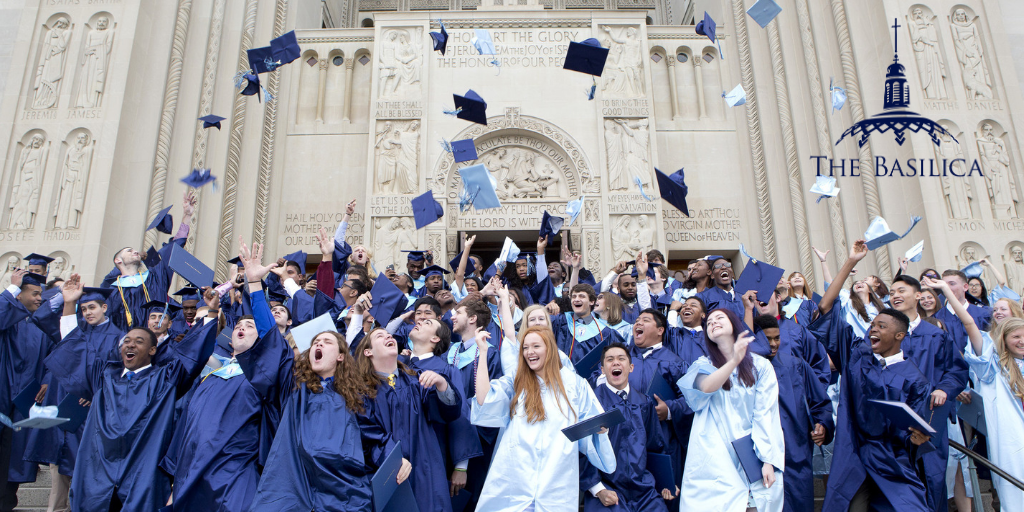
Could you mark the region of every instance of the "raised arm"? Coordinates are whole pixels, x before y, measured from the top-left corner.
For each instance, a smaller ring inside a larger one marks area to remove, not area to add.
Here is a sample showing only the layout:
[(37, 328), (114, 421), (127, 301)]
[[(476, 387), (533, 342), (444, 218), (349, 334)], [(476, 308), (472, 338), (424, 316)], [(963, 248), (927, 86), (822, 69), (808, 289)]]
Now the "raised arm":
[(826, 260), (830, 250), (827, 250), (823, 252), (813, 247), (811, 248), (815, 253), (821, 265), (822, 277), (823, 281), (823, 285), (833, 282), (832, 275), (829, 268)]
[(251, 251), (240, 235), (240, 249), (239, 256), (243, 264), (251, 303), (252, 312), (259, 336), (263, 337), (267, 332), (275, 327), (275, 322), (269, 306), (265, 299), (263, 291), (262, 280), (270, 271), (278, 266), (276, 262), (269, 265), (262, 265), (263, 245), (254, 242)]
[(339, 243), (344, 244), (349, 220), (355, 209), (357, 202), (354, 198), (346, 206), (346, 211), (341, 222), (340, 222), (333, 239)]
[(695, 383), (702, 392), (709, 394), (718, 391), (730, 377), (732, 373), (742, 361), (746, 353), (747, 347), (753, 338), (748, 331), (744, 331), (739, 337), (734, 344), (733, 351), (733, 356), (714, 372), (702, 378), (698, 378)]
[(966, 309), (955, 297), (949, 286), (945, 281), (933, 279), (929, 277), (923, 277), (922, 285), (935, 289), (941, 290), (947, 300), (947, 304), (951, 305), (955, 313), (962, 323), (967, 333), (975, 353), (976, 354), (981, 354), (983, 349), (983, 338), (981, 332), (975, 322)]
[(183, 216), (177, 232), (174, 238), (175, 240), (182, 239), (187, 239), (190, 230), (191, 218), (194, 212), (197, 203), (197, 199), (192, 191), (188, 190), (184, 194), (182, 207), (183, 211)]
[(475, 241), (476, 235), (468, 236), (463, 232), (463, 247), (462, 254), (457, 267), (454, 280), (457, 291), (461, 292), (464, 286), (465, 276), (465, 270), (467, 266), (469, 256), (472, 246)]
[[(495, 286), (498, 299), (498, 307), (501, 325), (506, 326), (512, 331), (514, 338), (515, 334), (514, 329), (515, 323), (511, 312), (509, 292), (507, 285), (501, 285), (499, 281)], [(496, 276), (492, 280), (498, 279)]]
[(843, 287), (843, 284), (857, 264), (862, 259), (867, 255), (868, 251), (865, 240), (859, 239), (854, 244), (850, 251), (849, 257), (839, 271), (836, 278), (825, 292), (824, 296), (818, 305), (819, 312), (824, 315), (828, 313), (832, 308), (835, 301)]
[(572, 253), (570, 256), (571, 275), (568, 284), (569, 293), (571, 293), (572, 288), (576, 286), (579, 282), (579, 276), (582, 265), (582, 255), (578, 253)]
[(322, 258), (321, 262), (318, 266), (316, 274), (317, 290), (333, 300), (335, 295), (335, 282), (333, 268), (333, 259), (335, 246), (334, 241), (327, 236), (326, 228), (321, 227), (318, 234), (318, 240)]
[(490, 333), (482, 327), (477, 329), (475, 340), (478, 350), (478, 360), (476, 366), (475, 378), (476, 399), (477, 405), (483, 406), (484, 404), (487, 392), (490, 388), (490, 380), (488, 371), (487, 352), (490, 348), (489, 343)]
[(982, 258), (979, 262), (990, 271), (995, 275), (998, 286), (1006, 286), (1007, 282), (1003, 275), (999, 271), (997, 267), (991, 263), (991, 261), (986, 258)]

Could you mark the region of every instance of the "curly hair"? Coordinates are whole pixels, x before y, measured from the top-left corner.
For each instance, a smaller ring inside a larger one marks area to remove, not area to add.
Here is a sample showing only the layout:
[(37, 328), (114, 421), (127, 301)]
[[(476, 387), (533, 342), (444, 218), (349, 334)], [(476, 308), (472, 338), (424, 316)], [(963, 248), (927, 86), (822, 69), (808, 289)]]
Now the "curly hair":
[[(344, 357), (336, 365), (333, 377), (333, 389), (345, 399), (346, 406), (349, 410), (358, 414), (365, 414), (364, 397), (370, 395), (370, 390), (364, 380), (358, 377), (358, 371), (354, 359), (349, 353), (348, 345), (343, 335), (330, 331), (325, 331), (317, 335), (314, 339), (325, 333), (333, 335), (337, 341), (339, 348), (339, 353)], [(323, 389), (321, 383), (321, 377), (313, 371), (309, 357), (309, 348), (297, 357), (294, 365), (295, 385), (297, 390), (304, 384), (312, 393), (321, 393)]]

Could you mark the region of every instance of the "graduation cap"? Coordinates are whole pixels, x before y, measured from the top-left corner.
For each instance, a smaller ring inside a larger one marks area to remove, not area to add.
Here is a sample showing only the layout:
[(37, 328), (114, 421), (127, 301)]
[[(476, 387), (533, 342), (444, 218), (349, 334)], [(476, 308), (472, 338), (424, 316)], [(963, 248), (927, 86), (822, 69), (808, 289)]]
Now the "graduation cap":
[(457, 169), (463, 181), (463, 192), (460, 198), (460, 210), (464, 200), (467, 204), (467, 210), (470, 205), (476, 210), (481, 210), (500, 207), (501, 205), (496, 193), (496, 181), (491, 174), (483, 164), (475, 165)]
[(115, 290), (114, 288), (105, 288), (83, 287), (83, 293), (78, 302), (82, 304), (93, 301), (97, 301), (106, 304), (110, 296)]
[(273, 61), (275, 61), (278, 67), (284, 64), (287, 64), (297, 59), (301, 54), (301, 50), (298, 44), (294, 30), (293, 30), (269, 41)]
[(204, 286), (209, 286), (213, 283), (214, 271), (204, 264), (197, 258), (182, 247), (178, 245), (174, 245), (168, 263), (168, 267), (173, 271), (184, 278), (195, 286), (199, 287)]
[(159, 312), (163, 314), (166, 321), (170, 322), (169, 318), (182, 309), (179, 305), (170, 301), (166, 302), (157, 300), (152, 300), (142, 305), (143, 310), (146, 311), (146, 316), (155, 312)]
[(579, 199), (571, 200), (567, 203), (566, 213), (569, 217), (568, 227), (572, 225), (582, 211), (583, 204), (583, 200), (585, 196), (581, 196)]
[(473, 139), (465, 139), (463, 140), (455, 141), (450, 144), (455, 162), (461, 162), (473, 160), (477, 160), (478, 156)]
[(975, 278), (979, 278), (983, 275), (984, 271), (982, 265), (978, 262), (972, 262), (962, 269), (961, 270), (965, 275), (968, 279)]
[(207, 184), (207, 183), (216, 182), (216, 177), (212, 175), (210, 169), (205, 169), (201, 170), (197, 169), (193, 169), (189, 175), (181, 179), (180, 181), (193, 188), (199, 188)]
[(300, 269), (300, 273), (305, 273), (306, 264), (308, 255), (302, 251), (297, 251), (284, 256), (284, 259), (288, 261), (293, 262), (298, 265)]
[(154, 228), (163, 233), (170, 234), (173, 226), (173, 216), (169, 213), (173, 206), (173, 205), (166, 207), (157, 214), (147, 228), (147, 231)]
[(727, 104), (732, 107), (743, 105), (746, 103), (746, 93), (741, 84), (738, 84), (733, 90), (728, 93), (723, 93), (722, 95), (726, 100)]
[(50, 257), (42, 255), (36, 253), (32, 253), (24, 258), (28, 263), (30, 265), (48, 266), (55, 258)]
[(499, 260), (505, 262), (513, 262), (518, 259), (520, 252), (518, 248), (511, 238), (506, 237), (503, 244), (499, 257)]
[(256, 75), (276, 70), (278, 64), (273, 57), (273, 51), (270, 46), (248, 49), (247, 54), (249, 62), (250, 68)]
[(332, 315), (328, 312), (314, 318), (295, 327), (291, 328), (290, 332), (300, 353), (305, 352), (310, 348), (312, 343), (316, 336), (324, 332), (337, 332), (337, 329), (332, 318)]
[(746, 13), (764, 29), (783, 9), (773, 0), (757, 0), (751, 8)]
[(236, 78), (236, 88), (241, 89), (240, 94), (249, 96), (256, 95), (261, 102), (263, 100), (258, 96), (261, 88), (258, 75), (257, 73), (241, 72)]
[(774, 292), (785, 272), (782, 268), (758, 260), (750, 259), (747, 263), (735, 286), (738, 295), (742, 295), (751, 289), (757, 292), (758, 300), (762, 302), (767, 302)]
[(233, 264), (239, 267), (243, 267), (244, 265), (239, 256), (237, 256), (226, 261), (228, 262), (226, 263)]
[(432, 191), (428, 190), (427, 192), (411, 200), (411, 205), (416, 225), (416, 229), (420, 229), (442, 218), (444, 214), (444, 210), (440, 203), (435, 200)]
[(922, 240), (916, 244), (905, 253), (905, 257), (912, 262), (919, 262), (922, 258), (924, 241)]
[(32, 285), (37, 286), (41, 288), (45, 288), (46, 282), (46, 276), (30, 272), (23, 276), (22, 284), (22, 288), (26, 285)]
[(181, 297), (181, 301), (184, 302), (190, 300), (195, 300), (197, 301), (201, 299), (198, 294), (200, 290), (193, 286), (185, 286), (180, 289), (172, 294), (172, 295)]
[(816, 183), (811, 187), (810, 192), (819, 195), (816, 203), (821, 201), (824, 197), (836, 197), (841, 189), (836, 187), (837, 180), (833, 177), (820, 175), (816, 177)]
[(911, 225), (902, 235), (898, 235), (890, 230), (885, 220), (881, 217), (875, 217), (872, 221), (864, 235), (868, 250), (874, 250), (896, 240), (906, 237), (921, 219), (921, 217), (913, 216)]
[(480, 55), (496, 55), (496, 50), (489, 31), (485, 29), (474, 29), (475, 34), (470, 43), (476, 48)]
[(658, 169), (655, 169), (658, 184), (662, 198), (689, 217), (689, 213), (686, 198), (688, 194), (688, 188), (684, 180), (684, 169), (681, 168), (671, 175), (666, 175)]
[(718, 46), (720, 57), (724, 60), (724, 54), (722, 54), (721, 49), (716, 36), (716, 23), (705, 10), (703, 20), (697, 23), (695, 27), (695, 32), (699, 35), (703, 35), (707, 37), (714, 43)]
[[(459, 263), (463, 254), (463, 251), (460, 251), (449, 263), (450, 267), (453, 272), (457, 272)], [(473, 273), (476, 268), (472, 258), (467, 258), (466, 267), (464, 271), (464, 275), (469, 275)]]
[(159, 253), (152, 245), (147, 250), (145, 259), (143, 261), (148, 268), (152, 268), (159, 264), (161, 260)]
[(457, 118), (485, 125), (487, 124), (486, 111), (486, 102), (474, 91), (470, 88), (464, 96), (453, 94), (454, 103), (458, 111), (456, 115)]
[(401, 252), (408, 253), (407, 260), (413, 262), (418, 262), (425, 261), (425, 257), (426, 251), (416, 250), (402, 250)]
[(221, 128), (221, 122), (225, 120), (226, 118), (216, 115), (211, 114), (198, 118), (201, 121), (203, 121), (203, 128), (205, 129), (213, 127), (217, 128), (219, 131)]
[(394, 318), (395, 314), (402, 311), (407, 301), (404, 293), (394, 284), (389, 280), (385, 274), (381, 273), (375, 282), (373, 287), (370, 292), (372, 299), (372, 304), (369, 309), (368, 313), (373, 316), (377, 323), (382, 326), (386, 325)]
[(550, 215), (549, 212), (545, 210), (542, 217), (539, 233), (540, 237), (548, 236), (552, 238), (558, 235), (564, 224), (564, 218)]
[(451, 273), (437, 265), (430, 265), (425, 268), (418, 273), (424, 277), (428, 277), (432, 275), (445, 275)]
[(440, 24), (440, 32), (430, 32), (430, 35), (433, 41), (433, 51), (439, 51), (443, 56), (445, 54), (448, 38), (448, 34), (442, 22)]
[(580, 43), (576, 42), (570, 42), (563, 66), (563, 69), (575, 71), (596, 76), (601, 76), (610, 50), (602, 47), (599, 41), (595, 38), (589, 38)]
[(833, 114), (837, 110), (841, 110), (847, 99), (847, 93), (843, 88), (833, 85), (833, 81), (830, 79), (830, 88), (832, 104), (832, 110)]

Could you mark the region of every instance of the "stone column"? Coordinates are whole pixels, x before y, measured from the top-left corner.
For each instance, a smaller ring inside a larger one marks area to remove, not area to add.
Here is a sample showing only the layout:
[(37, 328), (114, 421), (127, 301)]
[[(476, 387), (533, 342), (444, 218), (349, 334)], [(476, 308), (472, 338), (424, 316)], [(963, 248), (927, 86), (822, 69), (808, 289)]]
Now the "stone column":
[(346, 59), (345, 66), (345, 84), (346, 82), (343, 110), (343, 121), (350, 121), (350, 116), (352, 97), (352, 83), (354, 71), (354, 63), (356, 59), (352, 58), (353, 59)]
[(323, 122), (323, 115), (325, 100), (325, 95), (328, 63), (328, 59), (319, 59), (319, 77), (318, 94), (316, 110), (316, 121)]
[(675, 71), (675, 57), (670, 55), (666, 55), (667, 63), (667, 69), (670, 89), (671, 117), (674, 121), (674, 118), (681, 115), (678, 108), (678, 98)]
[(697, 96), (698, 100), (699, 114), (699, 119), (703, 120), (708, 118), (705, 102), (703, 82), (702, 67), (703, 59), (699, 56), (695, 56), (693, 59), (695, 70), (695, 77), (696, 87), (698, 92)]

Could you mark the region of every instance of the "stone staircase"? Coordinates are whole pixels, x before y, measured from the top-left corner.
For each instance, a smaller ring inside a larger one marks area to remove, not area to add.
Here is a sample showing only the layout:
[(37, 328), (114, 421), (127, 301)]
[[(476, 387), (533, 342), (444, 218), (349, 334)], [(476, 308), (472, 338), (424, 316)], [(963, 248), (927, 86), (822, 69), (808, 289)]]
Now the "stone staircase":
[(19, 504), (14, 510), (17, 512), (46, 512), (48, 507), (48, 502), (51, 483), (50, 471), (48, 466), (42, 465), (39, 469), (36, 482), (23, 484), (19, 486), (18, 496)]
[[(994, 512), (995, 510), (992, 505), (991, 481), (985, 480), (980, 481), (981, 494), (984, 505), (985, 512)], [(815, 478), (814, 490), (815, 492), (815, 512), (820, 512), (822, 508), (825, 491), (825, 487), (821, 478)], [(956, 508), (951, 505), (948, 512), (956, 512)]]

